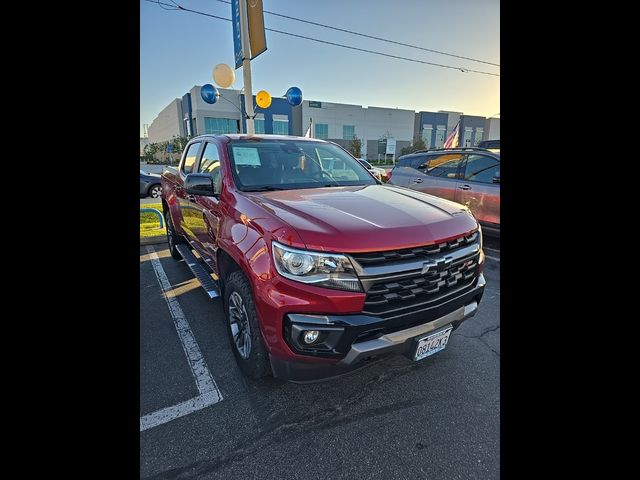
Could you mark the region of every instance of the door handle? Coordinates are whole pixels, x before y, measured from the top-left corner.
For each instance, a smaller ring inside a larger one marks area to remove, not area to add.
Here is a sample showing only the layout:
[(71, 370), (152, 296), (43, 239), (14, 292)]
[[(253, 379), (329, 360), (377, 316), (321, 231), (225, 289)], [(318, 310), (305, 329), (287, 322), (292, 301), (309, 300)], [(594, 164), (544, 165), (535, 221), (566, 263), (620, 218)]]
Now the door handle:
[(196, 198), (195, 200), (195, 195), (191, 194), (189, 194), (186, 196), (187, 200), (188, 200), (192, 202), (195, 202)]
[(470, 186), (465, 184), (466, 185), (462, 185), (458, 186), (459, 189), (464, 190), (470, 190), (471, 188)]
[(414, 179), (413, 183), (423, 183), (423, 180), (420, 178), (419, 178), (415, 180)]

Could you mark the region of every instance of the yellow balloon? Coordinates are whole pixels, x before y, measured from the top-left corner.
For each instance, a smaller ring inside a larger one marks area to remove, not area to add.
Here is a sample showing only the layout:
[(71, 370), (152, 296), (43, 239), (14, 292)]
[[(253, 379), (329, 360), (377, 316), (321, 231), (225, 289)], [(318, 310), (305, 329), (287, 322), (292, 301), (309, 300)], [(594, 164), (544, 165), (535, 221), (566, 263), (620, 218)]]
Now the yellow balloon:
[(235, 78), (235, 72), (229, 65), (221, 63), (215, 66), (213, 70), (213, 78), (216, 84), (223, 88), (227, 88), (234, 84)]
[(270, 94), (266, 91), (264, 90), (260, 90), (256, 95), (256, 102), (259, 107), (264, 109), (268, 108), (271, 104), (272, 102), (272, 98)]

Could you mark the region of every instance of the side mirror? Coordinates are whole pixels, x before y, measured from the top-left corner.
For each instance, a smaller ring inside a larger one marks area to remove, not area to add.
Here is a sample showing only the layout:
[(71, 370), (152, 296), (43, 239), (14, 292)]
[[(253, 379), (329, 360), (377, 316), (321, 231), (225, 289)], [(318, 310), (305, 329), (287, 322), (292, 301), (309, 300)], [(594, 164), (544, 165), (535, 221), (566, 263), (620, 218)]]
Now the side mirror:
[(500, 184), (500, 178), (499, 176), (495, 176), (492, 178), (492, 182), (495, 184)]
[(205, 196), (216, 196), (216, 192), (214, 186), (211, 174), (196, 173), (186, 175), (184, 183), (186, 193), (189, 194)]

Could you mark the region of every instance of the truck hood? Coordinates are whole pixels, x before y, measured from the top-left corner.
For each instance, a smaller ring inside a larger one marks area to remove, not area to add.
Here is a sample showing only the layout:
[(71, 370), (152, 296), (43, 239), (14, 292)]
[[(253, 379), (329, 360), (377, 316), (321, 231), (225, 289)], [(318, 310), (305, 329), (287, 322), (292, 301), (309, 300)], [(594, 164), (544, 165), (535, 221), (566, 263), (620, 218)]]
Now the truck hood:
[(297, 231), (307, 248), (313, 250), (350, 253), (399, 249), (431, 244), (466, 234), (477, 228), (477, 222), (465, 207), (459, 204), (409, 189), (385, 185), (372, 185), (290, 190), (244, 194), (254, 203), (288, 224)]

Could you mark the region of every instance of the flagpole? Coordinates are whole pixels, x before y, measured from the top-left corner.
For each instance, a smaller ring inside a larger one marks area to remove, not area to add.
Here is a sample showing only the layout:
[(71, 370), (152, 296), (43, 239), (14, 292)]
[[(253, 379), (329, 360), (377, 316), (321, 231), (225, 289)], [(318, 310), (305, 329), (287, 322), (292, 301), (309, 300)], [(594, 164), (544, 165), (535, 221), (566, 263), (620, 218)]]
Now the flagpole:
[(313, 121), (311, 117), (308, 129), (305, 131), (304, 136), (304, 137), (309, 138), (313, 138), (313, 133), (312, 129)]

